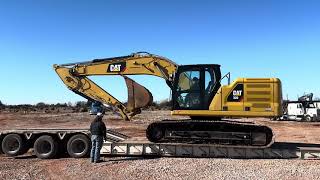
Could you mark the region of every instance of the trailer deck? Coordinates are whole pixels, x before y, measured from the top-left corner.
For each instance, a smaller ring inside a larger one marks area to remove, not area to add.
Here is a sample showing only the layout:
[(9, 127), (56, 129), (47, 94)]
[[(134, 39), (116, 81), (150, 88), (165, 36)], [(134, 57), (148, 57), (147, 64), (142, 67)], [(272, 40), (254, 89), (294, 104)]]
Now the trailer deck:
[(227, 147), (216, 145), (190, 144), (182, 144), (150, 143), (117, 143), (105, 142), (101, 151), (102, 154), (110, 156), (124, 156), (169, 157), (179, 157), (202, 158), (223, 158), (246, 159), (292, 159), (296, 158), (307, 159), (320, 159), (320, 145), (312, 144), (314, 145), (307, 145), (291, 143), (276, 143), (268, 148), (251, 148), (231, 146)]

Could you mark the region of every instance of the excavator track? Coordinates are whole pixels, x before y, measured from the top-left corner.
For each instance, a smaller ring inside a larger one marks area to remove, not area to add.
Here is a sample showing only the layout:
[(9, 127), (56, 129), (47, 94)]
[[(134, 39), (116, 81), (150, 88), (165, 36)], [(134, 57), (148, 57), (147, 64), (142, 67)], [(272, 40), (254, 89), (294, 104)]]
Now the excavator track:
[(222, 121), (202, 120), (165, 120), (161, 121), (155, 122), (148, 126), (146, 133), (147, 138), (152, 142), (159, 143), (181, 143), (204, 144), (215, 144), (228, 146), (229, 145), (243, 147), (268, 147), (272, 145), (274, 141), (274, 135), (272, 129), (266, 126), (240, 122), (230, 121), (220, 120)]

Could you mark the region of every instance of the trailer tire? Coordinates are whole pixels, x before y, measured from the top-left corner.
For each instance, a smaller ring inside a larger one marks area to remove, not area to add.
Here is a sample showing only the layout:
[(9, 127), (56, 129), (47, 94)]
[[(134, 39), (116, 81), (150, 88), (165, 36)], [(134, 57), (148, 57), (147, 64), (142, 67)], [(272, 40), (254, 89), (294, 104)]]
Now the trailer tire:
[[(3, 150), (2, 149), (2, 144), (0, 146), (0, 154), (4, 154)], [(0, 136), (0, 142), (2, 143), (3, 137)]]
[(67, 151), (70, 157), (77, 158), (81, 158), (86, 157), (88, 156), (91, 149), (91, 144), (89, 139), (87, 135), (81, 134), (77, 134), (75, 135), (74, 135), (68, 140), (67, 145)]
[(59, 148), (57, 141), (52, 137), (48, 135), (44, 135), (42, 136), (41, 136), (35, 141), (34, 146), (34, 151), (36, 156), (41, 159), (50, 159), (55, 157), (58, 151), (58, 146)]
[(8, 156), (17, 156), (26, 153), (28, 150), (26, 142), (20, 135), (16, 134), (7, 134), (2, 141), (1, 147), (3, 152)]

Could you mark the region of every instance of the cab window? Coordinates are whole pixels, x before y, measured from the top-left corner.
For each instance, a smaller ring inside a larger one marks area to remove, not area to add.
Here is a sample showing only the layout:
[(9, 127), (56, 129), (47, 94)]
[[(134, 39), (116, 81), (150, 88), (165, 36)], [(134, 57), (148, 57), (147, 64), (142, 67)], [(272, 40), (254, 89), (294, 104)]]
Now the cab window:
[(177, 103), (178, 103), (180, 108), (197, 109), (201, 107), (200, 94), (201, 96), (200, 87), (200, 71), (186, 71), (181, 73), (180, 72), (178, 85), (176, 91), (178, 95)]

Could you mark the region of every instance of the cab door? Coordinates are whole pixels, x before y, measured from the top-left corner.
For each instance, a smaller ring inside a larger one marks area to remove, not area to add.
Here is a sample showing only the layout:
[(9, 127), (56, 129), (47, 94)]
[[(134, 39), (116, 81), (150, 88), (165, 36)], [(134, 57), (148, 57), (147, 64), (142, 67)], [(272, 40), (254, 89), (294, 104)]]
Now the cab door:
[(216, 65), (188, 65), (179, 67), (175, 77), (174, 85), (173, 90), (173, 110), (208, 110), (211, 102), (217, 90), (221, 86), (218, 80), (221, 76), (220, 71), (220, 67)]

